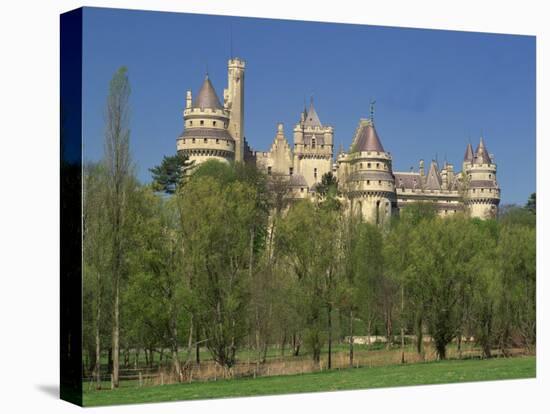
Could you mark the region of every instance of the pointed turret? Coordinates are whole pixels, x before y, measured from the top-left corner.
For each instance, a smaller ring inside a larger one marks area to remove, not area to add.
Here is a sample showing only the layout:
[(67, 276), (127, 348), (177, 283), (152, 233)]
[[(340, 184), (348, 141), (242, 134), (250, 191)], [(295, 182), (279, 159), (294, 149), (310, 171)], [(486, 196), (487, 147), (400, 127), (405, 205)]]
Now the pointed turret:
[(468, 143), (465, 153), (464, 158), (464, 162), (472, 162), (474, 158), (473, 154), (473, 150), (472, 147), (470, 143)]
[(491, 164), (492, 162), (488, 152), (484, 144), (483, 139), (481, 136), (480, 141), (478, 146), (476, 149), (475, 162), (478, 164)]
[(305, 118), (304, 127), (322, 127), (321, 121), (320, 120), (317, 114), (313, 104), (313, 98), (310, 103), (310, 106), (306, 114), (305, 113)]
[(357, 139), (354, 151), (359, 152), (365, 151), (384, 152), (384, 149), (378, 136), (376, 130), (372, 121), (368, 121), (365, 125), (363, 125), (359, 136)]
[(193, 104), (193, 107), (202, 109), (207, 108), (218, 109), (222, 109), (222, 106), (220, 102), (213, 86), (207, 74), (205, 79), (197, 95)]

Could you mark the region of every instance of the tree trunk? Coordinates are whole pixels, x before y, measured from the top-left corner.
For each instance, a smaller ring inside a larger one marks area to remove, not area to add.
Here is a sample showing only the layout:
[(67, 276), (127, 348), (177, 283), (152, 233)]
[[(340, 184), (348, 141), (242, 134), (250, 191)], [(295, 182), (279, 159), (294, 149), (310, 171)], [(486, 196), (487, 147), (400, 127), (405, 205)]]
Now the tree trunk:
[(416, 332), (417, 336), (416, 341), (416, 346), (417, 352), (419, 355), (423, 355), (423, 339), (422, 322), (422, 318), (423, 317), (419, 316), (416, 319)]
[(354, 347), (353, 326), (353, 310), (350, 310), (349, 317), (350, 321), (349, 322), (349, 365), (351, 369), (353, 367), (354, 351)]
[(97, 309), (96, 318), (95, 341), (95, 368), (94, 368), (96, 384), (96, 389), (99, 390), (101, 389), (101, 358), (100, 335), (100, 324), (101, 306), (98, 306)]
[(194, 325), (196, 326), (195, 331), (195, 338), (196, 342), (195, 355), (196, 364), (199, 365), (200, 365), (200, 335), (199, 324), (197, 323)]
[(403, 364), (405, 363), (404, 342), (404, 289), (402, 285), (401, 287), (401, 327), (400, 331), (401, 335), (401, 363)]
[[(112, 388), (118, 388), (119, 384), (119, 310), (120, 290), (120, 286), (119, 275), (115, 273), (114, 280), (114, 302), (113, 319), (112, 342), (113, 361), (112, 380)], [(118, 272), (118, 265), (115, 271)]]
[(328, 326), (328, 369), (332, 369), (332, 305), (328, 304), (327, 308)]

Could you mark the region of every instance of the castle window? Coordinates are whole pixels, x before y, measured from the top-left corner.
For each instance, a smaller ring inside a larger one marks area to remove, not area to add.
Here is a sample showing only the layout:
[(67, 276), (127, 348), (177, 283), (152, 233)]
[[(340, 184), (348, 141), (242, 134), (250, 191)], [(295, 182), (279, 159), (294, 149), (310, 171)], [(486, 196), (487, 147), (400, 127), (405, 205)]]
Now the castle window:
[(196, 139), (195, 141), (195, 138), (192, 138), (192, 143), (195, 143)]
[(381, 185), (381, 180), (380, 181), (379, 179), (378, 184)]
[(321, 149), (324, 149), (324, 144), (322, 144), (321, 147)]
[(370, 185), (370, 180), (367, 180), (367, 185)]
[(317, 176), (317, 168), (314, 168), (314, 177), (316, 180)]
[(204, 125), (204, 120), (201, 120), (200, 123), (201, 126)]
[(445, 210), (445, 214), (449, 213), (448, 212), (448, 210)]
[(213, 126), (216, 126), (216, 121), (213, 121)]
[(191, 127), (193, 123), (192, 119), (190, 122), (189, 120), (189, 124)]
[(378, 170), (379, 166), (379, 163), (376, 163), (376, 167)]
[(364, 168), (363, 167), (363, 165), (361, 162), (359, 165), (360, 169)]
[(206, 138), (204, 138), (204, 143), (207, 143), (208, 141), (208, 139)]
[(368, 167), (370, 170), (371, 166), (371, 163), (368, 163), (367, 165), (367, 169)]
[(216, 144), (219, 144), (219, 139), (216, 139)]
[(302, 188), (304, 187), (300, 188), (300, 190), (303, 194), (304, 191), (304, 188)]
[(312, 138), (312, 148), (315, 148), (316, 144), (315, 138)]
[(272, 171), (272, 167), (270, 166), (268, 166), (268, 175), (271, 175)]
[(293, 167), (290, 167), (289, 170), (289, 175), (292, 176), (293, 174)]
[(489, 174), (489, 179), (493, 178), (492, 177), (492, 174)]

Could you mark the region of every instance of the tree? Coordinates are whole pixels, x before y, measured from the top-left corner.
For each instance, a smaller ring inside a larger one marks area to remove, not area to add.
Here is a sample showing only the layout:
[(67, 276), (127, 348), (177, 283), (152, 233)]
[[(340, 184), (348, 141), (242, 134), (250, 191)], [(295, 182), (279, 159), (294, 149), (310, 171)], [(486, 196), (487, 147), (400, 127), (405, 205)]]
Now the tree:
[[(286, 256), (304, 294), (307, 311), (307, 317), (306, 342), (311, 349), (314, 362), (320, 363), (321, 350), (324, 341), (323, 328), (325, 322), (327, 327), (329, 349), (328, 354), (328, 367), (331, 368), (332, 320), (332, 311), (336, 300), (338, 253), (338, 227), (338, 214), (333, 210), (321, 208), (309, 201), (304, 200), (292, 205), (286, 217), (282, 220), (277, 237), (277, 245)], [(322, 315), (325, 311), (326, 318)]]
[(106, 325), (105, 311), (109, 309), (108, 305), (104, 299), (109, 293), (106, 278), (108, 269), (107, 264), (110, 260), (108, 221), (106, 210), (102, 208), (106, 199), (105, 182), (105, 172), (101, 164), (87, 164), (84, 169), (83, 180), (83, 312), (84, 343), (91, 347), (90, 355), (93, 359), (93, 371), (97, 389), (101, 389), (101, 355), (102, 337), (106, 337), (106, 333), (102, 327)]
[(411, 243), (411, 263), (409, 283), (413, 285), (415, 290), (422, 290), (425, 294), (425, 302), (423, 306), (428, 324), (429, 331), (432, 336), (439, 359), (446, 359), (446, 347), (456, 335), (460, 328), (462, 317), (462, 309), (460, 305), (461, 292), (468, 280), (467, 276), (473, 272), (474, 260), (476, 253), (476, 240), (472, 226), (472, 221), (464, 217), (458, 215), (450, 218), (436, 218), (425, 225), (416, 227)]
[(119, 384), (119, 366), (120, 296), (121, 280), (123, 276), (126, 252), (124, 240), (125, 215), (127, 206), (128, 195), (131, 190), (131, 161), (129, 147), (130, 132), (129, 128), (130, 110), (129, 104), (130, 88), (126, 67), (121, 67), (114, 75), (110, 83), (105, 113), (105, 130), (104, 161), (106, 176), (106, 186), (107, 194), (105, 206), (107, 210), (111, 238), (110, 242), (112, 254), (110, 266), (110, 271), (112, 284), (113, 318), (112, 323), (113, 387), (117, 388)]
[(526, 204), (525, 208), (534, 214), (536, 214), (536, 193), (532, 193), (529, 198)]
[[(249, 184), (234, 180), (229, 180), (226, 174), (208, 176), (200, 167), (178, 194), (178, 206), (180, 213), (183, 245), (192, 275), (194, 302), (196, 307), (193, 312), (198, 318), (206, 340), (206, 345), (216, 362), (225, 368), (227, 374), (231, 376), (232, 368), (236, 361), (236, 352), (245, 334), (246, 323), (244, 316), (248, 305), (249, 295), (248, 267), (250, 263), (250, 238), (251, 230), (256, 224), (256, 198), (255, 189)], [(204, 167), (219, 172), (225, 169), (229, 172), (233, 171), (231, 166), (218, 166), (208, 165)]]
[(187, 156), (181, 153), (177, 153), (176, 155), (170, 156), (164, 156), (161, 164), (148, 170), (152, 173), (153, 181), (153, 186), (154, 190), (163, 192), (169, 194), (173, 194), (179, 186), (183, 185), (186, 175), (193, 164), (189, 161)]

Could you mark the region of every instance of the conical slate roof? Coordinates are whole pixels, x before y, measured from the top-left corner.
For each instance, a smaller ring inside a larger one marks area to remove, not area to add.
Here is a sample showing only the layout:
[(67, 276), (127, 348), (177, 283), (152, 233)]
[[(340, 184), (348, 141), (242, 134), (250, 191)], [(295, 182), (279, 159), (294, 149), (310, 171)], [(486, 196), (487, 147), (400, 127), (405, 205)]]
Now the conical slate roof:
[(479, 164), (491, 164), (492, 162), (490, 158), (489, 154), (484, 144), (483, 139), (484, 138), (480, 138), (480, 141), (478, 146), (476, 150), (476, 157), (475, 162)]
[(426, 180), (426, 189), (431, 190), (440, 190), (441, 188), (441, 178), (438, 169), (436, 161), (432, 161)]
[(468, 161), (469, 162), (473, 161), (474, 156), (473, 155), (473, 151), (472, 147), (470, 143), (468, 143), (464, 157), (464, 161)]
[(359, 136), (356, 143), (354, 150), (358, 152), (369, 151), (384, 152), (384, 149), (378, 136), (375, 128), (373, 123), (369, 122), (367, 125), (363, 126)]
[(306, 114), (305, 118), (304, 127), (322, 127), (321, 121), (320, 120), (317, 114), (313, 104), (313, 101), (311, 101), (310, 106)]
[(202, 108), (222, 109), (220, 102), (213, 86), (207, 74), (205, 79), (194, 101), (193, 107), (204, 109)]

